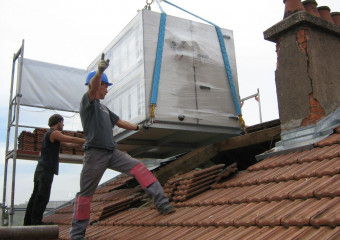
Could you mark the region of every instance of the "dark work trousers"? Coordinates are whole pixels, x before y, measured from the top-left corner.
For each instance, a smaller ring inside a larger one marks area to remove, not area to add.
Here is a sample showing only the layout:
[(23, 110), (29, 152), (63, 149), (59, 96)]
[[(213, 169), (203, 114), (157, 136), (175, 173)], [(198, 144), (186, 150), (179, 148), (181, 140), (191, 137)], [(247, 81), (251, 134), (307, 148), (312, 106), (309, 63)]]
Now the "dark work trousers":
[[(80, 179), (80, 192), (77, 193), (72, 222), (72, 226), (70, 232), (71, 239), (82, 239), (85, 235), (86, 229), (89, 222), (90, 214), (90, 203), (93, 195), (100, 181), (102, 176), (107, 168), (127, 174), (132, 175), (131, 171), (135, 166), (139, 166), (140, 162), (129, 155), (117, 149), (110, 151), (92, 148), (85, 151), (83, 162), (83, 167)], [(155, 177), (152, 175), (153, 180), (151, 184), (147, 182), (144, 186), (145, 193), (149, 194), (155, 206), (157, 207), (164, 203), (169, 201), (165, 195), (162, 187)], [(84, 214), (82, 213), (87, 212), (86, 216), (80, 216), (81, 220), (77, 219), (77, 214)], [(83, 204), (85, 208), (80, 209), (78, 205), (80, 205)], [(145, 168), (144, 164), (142, 168)]]
[(37, 225), (41, 224), (44, 212), (49, 201), (51, 189), (52, 184), (54, 175), (52, 172), (44, 171), (36, 171), (34, 177), (34, 187), (33, 192), (29, 201), (27, 207), (24, 220), (24, 226), (31, 225)]

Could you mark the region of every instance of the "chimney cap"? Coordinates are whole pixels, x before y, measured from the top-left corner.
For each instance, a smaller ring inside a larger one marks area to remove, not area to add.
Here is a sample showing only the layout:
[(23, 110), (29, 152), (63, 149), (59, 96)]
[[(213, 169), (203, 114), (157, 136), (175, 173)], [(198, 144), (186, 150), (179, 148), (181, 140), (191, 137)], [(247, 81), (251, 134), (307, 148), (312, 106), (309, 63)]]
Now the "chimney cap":
[(316, 8), (319, 10), (325, 10), (330, 11), (330, 8), (327, 6), (321, 6)]
[(340, 12), (331, 12), (331, 15), (339, 15), (340, 13)]

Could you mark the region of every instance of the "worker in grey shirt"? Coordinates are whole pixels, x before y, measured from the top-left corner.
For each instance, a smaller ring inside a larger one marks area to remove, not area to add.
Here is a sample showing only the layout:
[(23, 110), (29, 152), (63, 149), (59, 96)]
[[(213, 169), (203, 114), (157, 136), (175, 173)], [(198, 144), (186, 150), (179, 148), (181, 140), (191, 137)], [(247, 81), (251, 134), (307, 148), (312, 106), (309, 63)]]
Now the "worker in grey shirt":
[(117, 149), (117, 144), (113, 138), (113, 128), (116, 126), (129, 130), (140, 130), (144, 125), (136, 125), (121, 119), (106, 107), (100, 103), (100, 99), (104, 99), (107, 92), (107, 88), (112, 85), (104, 72), (109, 65), (109, 61), (104, 59), (104, 53), (101, 58), (98, 64), (98, 70), (89, 73), (85, 84), (88, 85), (88, 92), (84, 94), (80, 104), (80, 116), (86, 139), (83, 166), (80, 179), (80, 192), (77, 193), (76, 197), (70, 234), (72, 240), (80, 239), (84, 239), (87, 226), (89, 222), (90, 214), (90, 205), (92, 197), (100, 181), (102, 176), (107, 168), (134, 176), (138, 181), (142, 187), (151, 197), (155, 206), (163, 214), (168, 214), (175, 211), (174, 207), (170, 204), (168, 199), (164, 194), (163, 188), (153, 174), (140, 162), (129, 155)]

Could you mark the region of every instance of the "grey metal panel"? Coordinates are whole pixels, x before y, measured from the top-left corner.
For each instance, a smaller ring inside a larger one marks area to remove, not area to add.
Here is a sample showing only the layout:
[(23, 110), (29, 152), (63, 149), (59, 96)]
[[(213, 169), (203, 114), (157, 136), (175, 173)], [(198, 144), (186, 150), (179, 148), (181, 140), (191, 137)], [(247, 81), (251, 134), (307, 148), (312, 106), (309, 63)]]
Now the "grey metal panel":
[(174, 156), (178, 154), (187, 152), (203, 146), (221, 141), (240, 134), (240, 130), (236, 128), (225, 128), (209, 126), (199, 126), (201, 125), (183, 127), (183, 125), (167, 123), (156, 123), (149, 129), (143, 132), (127, 131), (123, 132), (116, 136), (119, 145), (119, 149), (128, 152), (131, 156), (139, 158), (165, 158)]

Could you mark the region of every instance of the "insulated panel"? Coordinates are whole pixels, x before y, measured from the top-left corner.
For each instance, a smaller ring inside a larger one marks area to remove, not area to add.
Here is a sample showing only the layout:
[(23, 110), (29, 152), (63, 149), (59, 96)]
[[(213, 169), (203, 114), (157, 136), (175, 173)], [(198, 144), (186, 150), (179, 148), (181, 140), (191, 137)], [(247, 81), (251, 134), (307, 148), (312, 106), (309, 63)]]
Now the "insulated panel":
[[(154, 120), (150, 126), (150, 130), (143, 133), (138, 133), (117, 128), (114, 129), (114, 135), (121, 146), (134, 156), (162, 156), (167, 157), (179, 152), (188, 150), (239, 134), (240, 127), (235, 106), (229, 84), (215, 27), (210, 25), (172, 16), (167, 16), (165, 30), (165, 34), (157, 101)], [(104, 50), (105, 58), (110, 60), (110, 66), (106, 71), (109, 81), (113, 83), (103, 103), (123, 119), (136, 124), (149, 122), (150, 105), (156, 56), (160, 20), (161, 14), (147, 10), (142, 10)], [(224, 37), (224, 41), (227, 50), (237, 97), (238, 95), (238, 87), (233, 33), (231, 30), (221, 29)], [(88, 71), (95, 70), (101, 54), (90, 64)], [(166, 134), (168, 129), (171, 133)], [(158, 140), (154, 139), (158, 135)]]

